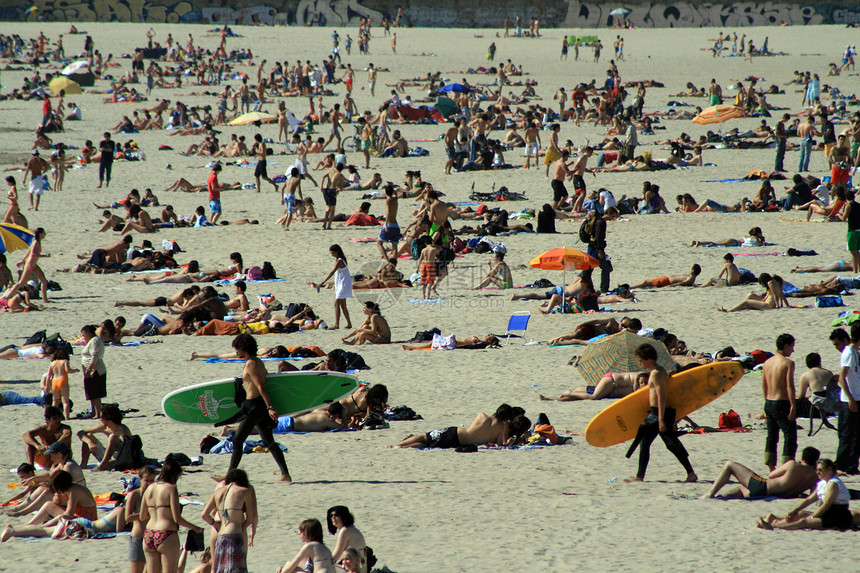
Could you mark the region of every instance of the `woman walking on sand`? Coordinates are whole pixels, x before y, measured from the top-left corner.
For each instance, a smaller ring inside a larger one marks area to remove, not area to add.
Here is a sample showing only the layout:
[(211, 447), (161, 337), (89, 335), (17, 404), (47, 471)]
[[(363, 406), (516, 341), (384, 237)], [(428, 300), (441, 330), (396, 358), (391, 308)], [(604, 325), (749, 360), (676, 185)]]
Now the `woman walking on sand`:
[(341, 247), (337, 243), (330, 246), (330, 253), (336, 260), (335, 266), (325, 278), (319, 283), (307, 283), (318, 290), (334, 275), (334, 280), (335, 302), (334, 306), (335, 312), (335, 322), (331, 329), (338, 329), (341, 312), (344, 314), (346, 321), (346, 328), (352, 328), (351, 321), (346, 304), (346, 299), (353, 297), (352, 288), (352, 278), (348, 269), (346, 257)]

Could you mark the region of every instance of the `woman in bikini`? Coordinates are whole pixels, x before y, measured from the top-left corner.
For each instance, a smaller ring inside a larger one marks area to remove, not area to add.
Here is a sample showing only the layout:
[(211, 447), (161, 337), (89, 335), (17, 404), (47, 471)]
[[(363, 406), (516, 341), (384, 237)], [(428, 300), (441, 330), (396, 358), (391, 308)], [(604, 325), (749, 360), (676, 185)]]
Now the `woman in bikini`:
[(544, 401), (563, 401), (598, 400), (606, 397), (613, 398), (622, 398), (632, 393), (634, 384), (639, 376), (645, 376), (647, 381), (648, 374), (640, 372), (626, 373), (616, 373), (608, 372), (593, 386), (580, 386), (564, 392), (557, 398), (549, 398), (539, 394), (539, 398)]
[(279, 569), (277, 573), (292, 573), (308, 571), (315, 573), (335, 573), (336, 571), (331, 551), (323, 543), (323, 532), (321, 523), (315, 519), (310, 519), (302, 522), (299, 527), (300, 538), (304, 545), (292, 560)]
[(132, 524), (129, 542), (129, 559), (131, 566), (131, 573), (146, 573), (146, 561), (143, 546), (143, 540), (146, 523), (140, 519), (140, 513), (143, 496), (156, 479), (156, 470), (151, 466), (145, 466), (138, 473), (141, 486), (128, 493), (125, 500), (124, 515), (126, 523)]
[[(334, 562), (337, 563), (346, 556), (347, 548), (355, 549), (358, 553), (359, 557), (363, 557), (366, 551), (366, 543), (363, 535), (354, 524), (354, 517), (346, 506), (333, 506), (327, 512), (327, 528), (330, 534), (336, 535), (336, 543), (332, 553)], [(362, 558), (357, 570), (361, 573), (367, 572), (366, 561)]]
[(762, 246), (766, 244), (766, 241), (762, 231), (759, 227), (754, 227), (749, 230), (749, 237), (741, 239), (736, 239), (732, 238), (723, 240), (713, 241), (710, 240), (692, 241), (690, 246), (699, 247), (730, 246), (741, 246), (745, 247), (752, 246)]
[(173, 460), (167, 460), (164, 464), (159, 478), (143, 495), (140, 513), (140, 520), (147, 523), (143, 541), (148, 573), (173, 573), (177, 571), (180, 554), (180, 542), (178, 534), (179, 527), (183, 526), (201, 534), (204, 529), (191, 523), (181, 517), (179, 498), (176, 483), (182, 472), (181, 466)]
[[(203, 509), (202, 519), (213, 528), (213, 533), (218, 536), (210, 539), (210, 545), (213, 549), (213, 573), (247, 571), (247, 547), (253, 544), (257, 521), (257, 507), (255, 489), (250, 485), (246, 472), (240, 469), (233, 469), (228, 472)], [(249, 526), (251, 530), (250, 537), (247, 532)]]
[(766, 273), (762, 273), (759, 277), (758, 282), (768, 290), (762, 295), (751, 292), (746, 299), (734, 307), (727, 309), (723, 307), (718, 307), (717, 310), (723, 312), (734, 312), (742, 310), (764, 310), (781, 307), (790, 307), (782, 288), (782, 280), (772, 276)]
[(65, 507), (53, 501), (46, 502), (26, 525), (43, 525), (47, 527), (52, 527), (58, 524), (60, 516), (64, 516), (70, 519), (78, 517), (84, 517), (91, 520), (97, 520), (97, 506), (92, 494), (88, 488), (78, 483), (74, 483), (72, 475), (63, 469), (53, 474), (51, 478), (51, 491), (55, 494), (55, 498), (67, 498)]
[(13, 176), (6, 176), (6, 182), (9, 187), (9, 191), (7, 193), (7, 198), (9, 201), (9, 205), (5, 213), (3, 222), (15, 224), (27, 228), (27, 222), (23, 215), (21, 215), (18, 200), (18, 194), (16, 181)]
[(40, 258), (45, 257), (50, 257), (50, 254), (44, 253), (42, 251), (41, 241), (46, 235), (44, 228), (40, 227), (35, 230), (35, 236), (25, 257), (17, 266), (24, 266), (19, 281), (3, 294), (3, 298), (10, 300), (20, 289), (24, 288), (31, 276), (38, 280), (41, 285), (42, 302), (48, 302), (47, 295), (47, 280), (42, 270), (38, 264)]

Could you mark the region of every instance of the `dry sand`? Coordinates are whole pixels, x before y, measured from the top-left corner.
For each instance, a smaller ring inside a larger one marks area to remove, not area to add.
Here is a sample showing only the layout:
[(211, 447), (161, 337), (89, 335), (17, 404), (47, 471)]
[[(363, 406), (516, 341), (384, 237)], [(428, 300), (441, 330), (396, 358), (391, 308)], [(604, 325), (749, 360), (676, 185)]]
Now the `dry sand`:
[[(528, 451), (482, 451), (467, 456), (447, 451), (405, 451), (384, 449), (410, 433), (468, 423), (477, 411), (492, 412), (502, 401), (523, 406), (532, 420), (545, 411), (556, 427), (582, 431), (592, 415), (609, 403), (540, 403), (538, 393), (554, 395), (583, 382), (568, 360), (577, 350), (513, 344), (501, 350), (446, 353), (404, 352), (396, 345), (360, 349), (372, 369), (360, 374), (363, 381), (388, 384), (391, 404), (408, 404), (425, 418), (419, 422), (394, 422), (387, 431), (281, 436), (295, 484), (272, 484), (275, 466), (269, 455), (247, 455), (242, 463), (258, 490), (261, 520), (249, 561), (251, 571), (271, 571), (292, 557), (299, 546), (296, 525), (336, 504), (348, 505), (381, 563), (397, 571), (590, 570), (763, 570), (790, 557), (792, 569), (819, 565), (822, 554), (835, 571), (855, 568), (843, 534), (831, 532), (781, 533), (756, 530), (754, 516), (787, 511), (793, 502), (694, 502), (728, 458), (762, 471), (763, 431), (685, 437), (700, 484), (681, 484), (682, 470), (661, 445), (655, 444), (646, 484), (607, 483), (635, 473), (635, 461), (624, 459), (625, 446), (597, 450), (577, 436), (572, 445)], [(115, 164), (112, 188), (98, 191), (96, 167), (69, 172), (63, 193), (46, 193), (39, 213), (25, 212), (32, 227), (46, 227), (44, 270), (63, 286), (42, 312), (1, 316), (0, 344), (18, 343), (37, 329), (74, 336), (82, 326), (122, 314), (134, 325), (142, 311), (111, 307), (117, 299), (147, 299), (175, 292), (180, 286), (145, 286), (117, 276), (68, 275), (55, 272), (77, 262), (75, 255), (115, 241), (112, 235), (95, 233), (100, 212), (91, 203), (120, 200), (131, 187), (149, 187), (184, 215), (206, 202), (204, 195), (160, 191), (180, 176), (203, 183), (206, 159), (156, 151), (163, 142), (182, 149), (199, 138), (148, 132), (132, 136), (147, 154), (148, 162)], [(638, 217), (609, 225), (608, 250), (615, 266), (612, 284), (683, 272), (698, 261), (705, 277), (717, 275), (724, 249), (690, 249), (690, 239), (740, 237), (752, 226), (761, 226), (776, 251), (813, 247), (821, 256), (801, 259), (782, 257), (745, 258), (740, 264), (756, 272), (774, 272), (802, 286), (826, 275), (790, 275), (797, 262), (827, 264), (844, 256), (844, 225), (778, 222), (785, 214), (674, 214)], [(297, 224), (286, 234), (273, 223), (282, 211), (277, 195), (264, 183), (264, 192), (224, 192), (225, 219), (260, 218), (261, 226), (165, 230), (147, 239), (174, 239), (205, 268), (225, 265), (229, 251), (241, 250), (248, 265), (271, 261), (285, 282), (250, 286), (249, 296), (271, 291), (282, 301), (310, 302), (332, 323), (332, 292), (315, 293), (304, 281), (321, 279), (330, 268), (329, 244), (343, 244), (353, 273), (377, 266), (376, 246), (350, 242), (349, 237), (375, 236), (374, 229), (340, 228), (324, 233), (317, 224)], [(763, 85), (787, 83), (795, 69), (812, 70), (847, 94), (857, 89), (856, 77), (825, 78), (826, 67), (856, 35), (836, 27), (745, 29), (758, 45), (769, 35), (771, 50), (791, 52), (788, 57), (712, 59), (708, 50), (714, 29), (624, 31), (626, 60), (619, 65), (623, 80), (657, 79), (667, 88), (647, 90), (649, 110), (660, 109), (689, 80), (700, 86), (715, 77), (725, 88), (733, 77), (764, 76)], [(697, 350), (712, 352), (730, 344), (740, 351), (768, 349), (781, 331), (796, 335), (799, 366), (808, 352), (821, 352), (826, 366), (837, 368), (837, 356), (827, 339), (836, 309), (788, 309), (725, 315), (714, 308), (739, 302), (750, 288), (642, 291), (637, 303), (614, 306), (641, 318), (646, 327), (665, 327)], [(208, 428), (174, 423), (159, 415), (161, 397), (171, 389), (238, 374), (241, 365), (187, 362), (191, 350), (227, 352), (231, 339), (172, 336), (157, 344), (107, 350), (109, 399), (140, 410), (126, 421), (142, 438), (147, 455), (162, 458), (171, 451), (194, 455)], [(409, 304), (406, 299), (420, 297), (414, 289), (383, 293), (384, 312), (398, 340), (433, 326), (463, 336), (503, 331), (511, 311), (532, 310), (528, 337), (545, 341), (592, 317), (537, 315), (537, 302), (509, 302), (509, 292), (464, 290), (485, 273), (486, 255), (458, 258), (450, 282), (441, 286), (445, 304)], [(377, 101), (356, 88), (359, 109), (376, 109), (388, 83), (438, 70), (456, 82), (465, 68), (487, 64), (484, 56), (495, 30), (399, 30), (397, 57), (390, 54), (388, 39), (375, 38), (371, 55), (346, 58), (360, 71), (370, 62), (393, 69), (381, 75)], [(643, 180), (657, 182), (670, 205), (679, 192), (729, 203), (754, 194), (759, 183), (702, 183), (772, 168), (774, 150), (705, 152), (717, 166), (655, 173), (601, 174), (587, 184), (610, 188), (616, 196), (640, 194)], [(405, 170), (418, 170), (452, 201), (466, 201), (471, 185), (488, 192), (493, 182), (528, 194), (529, 202), (500, 206), (538, 208), (552, 196), (541, 169), (443, 175), (444, 150), (439, 143), (420, 143), (432, 152), (429, 158), (372, 160), (385, 180), (400, 181)], [(607, 48), (597, 65), (586, 48), (578, 61), (559, 62), (561, 30), (547, 29), (542, 40), (497, 39), (497, 60), (511, 59), (539, 81), (538, 92), (548, 104), (557, 87), (604, 76), (616, 31), (599, 32)], [(103, 541), (25, 544), (15, 539), (2, 546), (3, 563), (25, 568), (50, 565), (73, 571), (119, 571), (127, 568), (126, 538)], [(319, 59), (330, 50), (330, 29), (233, 28), (246, 37), (230, 40), (230, 47), (249, 47), (269, 61)], [(0, 101), (2, 168), (26, 157), (41, 110), (40, 102)], [(524, 267), (535, 254), (555, 246), (578, 246), (576, 223), (559, 223), (561, 235), (519, 235), (504, 239), (517, 285), (545, 276), (559, 283), (561, 276)], [(81, 147), (139, 105), (101, 105), (102, 95), (68, 96), (82, 106), (85, 119), (54, 138)], [(20, 433), (41, 420), (37, 407), (0, 408), (0, 467), (12, 468), (24, 460)], [(746, 376), (732, 392), (694, 415), (697, 422), (716, 426), (718, 413), (733, 408), (744, 416), (763, 407), (758, 373)], [(144, 42), (145, 24), (85, 24), (99, 50), (118, 57)], [(47, 361), (13, 360), (1, 363), (2, 388), (34, 396)], [(228, 456), (206, 455), (204, 466), (191, 469), (180, 482), (180, 491), (204, 501), (214, 488), (209, 476), (225, 471)], [(340, 346), (341, 331), (262, 337), (261, 344), (316, 344), (327, 350)], [(685, 131), (697, 137), (706, 130), (687, 121), (666, 121), (657, 136), (641, 136), (642, 149), (664, 159), (668, 153), (650, 142)], [(213, 50), (218, 40), (199, 26), (157, 26), (160, 39), (169, 31), (181, 42), (189, 32)], [(602, 138), (603, 129), (565, 125), (560, 136), (579, 145)], [(826, 429), (810, 440), (801, 429), (800, 446), (815, 445), (828, 457), (835, 456), (836, 434)], [(28, 36), (66, 32), (68, 24), (18, 25), (6, 29)], [(156, 91), (154, 96), (213, 106), (215, 99), (184, 95), (198, 87)], [(93, 492), (117, 490), (119, 474), (87, 472)], [(408, 139), (436, 139), (445, 129), (441, 126), (404, 126)], [(798, 112), (801, 97), (792, 85), (769, 102)], [(221, 181), (253, 181), (252, 170), (226, 167)], [(85, 405), (80, 375), (72, 376), (72, 394), (78, 412)], [(338, 211), (357, 208), (360, 192), (342, 193)], [(4, 92), (21, 84), (24, 72), (3, 72)], [(65, 36), (67, 54), (80, 53), (84, 36)], [(270, 174), (292, 165), (292, 156), (276, 156)], [(811, 162), (816, 175), (824, 175), (825, 158), (819, 151)], [(252, 137), (254, 129), (223, 127), (222, 141), (234, 132)], [(306, 101), (292, 98), (287, 106), (304, 114)], [(731, 124), (749, 130), (760, 120), (748, 118)], [(358, 301), (349, 305), (354, 322), (362, 319)], [(787, 153), (786, 167), (796, 167), (798, 152)], [(196, 507), (190, 507), (187, 518), (201, 524)], [(471, 82), (492, 81), (490, 76), (468, 76)], [(274, 125), (262, 128), (264, 136), (275, 137)], [(413, 203), (402, 201), (404, 222)], [(72, 420), (75, 432), (89, 424)], [(306, 192), (322, 205), (318, 190)]]

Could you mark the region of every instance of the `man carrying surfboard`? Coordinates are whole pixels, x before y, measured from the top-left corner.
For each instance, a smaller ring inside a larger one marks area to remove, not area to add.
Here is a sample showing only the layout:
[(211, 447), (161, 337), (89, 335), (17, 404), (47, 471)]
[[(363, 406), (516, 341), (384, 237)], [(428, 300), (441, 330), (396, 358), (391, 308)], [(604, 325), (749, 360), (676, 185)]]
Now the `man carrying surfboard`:
[(643, 482), (650, 458), (650, 447), (653, 441), (659, 435), (668, 449), (678, 460), (687, 472), (686, 482), (694, 482), (699, 480), (689, 461), (689, 455), (677, 436), (675, 430), (675, 409), (668, 406), (668, 385), (671, 377), (657, 362), (657, 350), (649, 344), (642, 344), (637, 348), (635, 353), (641, 367), (649, 372), (649, 414), (639, 428), (635, 439), (627, 453), (627, 458), (631, 457), (638, 445), (640, 447), (638, 473), (635, 477), (626, 478), (624, 482)]
[[(242, 456), (244, 443), (255, 428), (275, 460), (281, 472), (280, 481), (292, 482), (280, 445), (274, 439), (272, 431), (278, 421), (278, 413), (272, 405), (272, 401), (266, 389), (266, 380), (267, 372), (263, 363), (257, 356), (257, 341), (252, 335), (246, 333), (237, 335), (232, 344), (238, 357), (246, 361), (243, 371), (242, 380), (245, 395), (240, 407), (244, 419), (240, 422), (232, 440), (233, 450), (228, 471), (238, 468)], [(219, 482), (224, 478), (214, 478)]]

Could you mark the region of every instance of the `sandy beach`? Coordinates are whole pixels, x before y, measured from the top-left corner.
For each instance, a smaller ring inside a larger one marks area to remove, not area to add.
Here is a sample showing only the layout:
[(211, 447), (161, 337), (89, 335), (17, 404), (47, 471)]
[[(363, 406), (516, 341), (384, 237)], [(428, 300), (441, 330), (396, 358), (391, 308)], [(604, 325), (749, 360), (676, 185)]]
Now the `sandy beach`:
[[(511, 291), (467, 291), (486, 273), (488, 255), (469, 254), (457, 260), (439, 291), (445, 302), (419, 305), (420, 288), (359, 292), (348, 304), (354, 324), (362, 319), (360, 301), (378, 300), (396, 341), (433, 327), (458, 337), (503, 332), (512, 311), (532, 311), (526, 338), (545, 343), (525, 346), (520, 339), (500, 349), (447, 352), (404, 352), (398, 344), (357, 348), (372, 369), (358, 373), (361, 380), (389, 387), (389, 404), (411, 406), (424, 420), (392, 422), (388, 430), (280, 436), (294, 484), (274, 484), (276, 466), (268, 454), (249, 454), (241, 460), (259, 497), (260, 524), (248, 561), (251, 572), (274, 571), (300, 549), (297, 526), (304, 518), (324, 519), (327, 507), (346, 504), (382, 565), (398, 572), (627, 570), (728, 571), (769, 570), (777, 563), (798, 570), (821, 565), (843, 572), (857, 567), (842, 532), (766, 532), (755, 528), (756, 516), (789, 511), (794, 501), (698, 501), (725, 461), (732, 458), (763, 474), (764, 429), (683, 437), (700, 482), (682, 484), (683, 470), (659, 442), (654, 445), (646, 483), (627, 485), (622, 478), (635, 474), (637, 461), (625, 459), (626, 444), (598, 450), (577, 435), (569, 445), (523, 450), (480, 449), (478, 453), (385, 449), (410, 434), (470, 422), (479, 410), (490, 414), (503, 402), (523, 407), (532, 422), (544, 411), (556, 428), (579, 432), (609, 401), (570, 403), (539, 401), (538, 394), (555, 395), (585, 382), (569, 360), (585, 348), (549, 348), (546, 342), (594, 316), (539, 314), (537, 301), (510, 302)], [(605, 77), (616, 33), (625, 37), (625, 60), (618, 64), (623, 81), (657, 80), (666, 87), (647, 89), (645, 112), (664, 111), (670, 99), (706, 107), (706, 98), (670, 97), (689, 81), (703, 88), (715, 77), (730, 100), (729, 85), (753, 75), (786, 91), (767, 100), (793, 116), (803, 109), (792, 71), (809, 69), (846, 94), (857, 91), (856, 73), (826, 78), (827, 68), (857, 36), (853, 30), (835, 27), (743, 28), (759, 47), (767, 35), (771, 50), (787, 56), (713, 59), (709, 50), (717, 29), (601, 30), (604, 52), (595, 64), (591, 49), (582, 48), (579, 61), (559, 61), (562, 34), (592, 35), (594, 30), (544, 29), (542, 39), (495, 38), (496, 30), (398, 29), (397, 56), (376, 27), (370, 55), (344, 57), (357, 71), (355, 97), (359, 110), (376, 110), (397, 81), (440, 71), (449, 80), (491, 84), (494, 76), (462, 73), (486, 63), (487, 45), (497, 42), (496, 61), (512, 60), (537, 82), (538, 103), (549, 106), (558, 87)], [(101, 211), (92, 205), (122, 200), (130, 189), (151, 187), (161, 202), (186, 215), (208, 202), (205, 193), (163, 192), (178, 177), (205, 184), (209, 159), (176, 153), (202, 137), (168, 137), (165, 131), (113, 136), (136, 141), (148, 160), (114, 163), (111, 188), (99, 190), (97, 165), (69, 171), (63, 192), (45, 192), (39, 212), (27, 211), (26, 187), (19, 184), (21, 207), (32, 228), (45, 227), (43, 270), (63, 287), (40, 312), (0, 315), (0, 346), (20, 343), (38, 329), (72, 338), (84, 326), (123, 314), (132, 328), (146, 309), (112, 307), (115, 301), (170, 296), (183, 286), (129, 283), (123, 275), (64, 274), (56, 271), (78, 263), (77, 255), (119, 240), (110, 233), (96, 234)], [(702, 280), (718, 275), (724, 254), (785, 252), (790, 248), (816, 250), (818, 257), (743, 256), (735, 262), (755, 273), (776, 273), (799, 287), (835, 274), (791, 274), (794, 266), (846, 260), (845, 225), (783, 221), (806, 213), (644, 214), (609, 223), (607, 251), (615, 268), (612, 285), (683, 273), (695, 262), (703, 266)], [(279, 196), (264, 182), (262, 191), (226, 191), (222, 196), (225, 220), (260, 219), (260, 225), (167, 229), (146, 237), (156, 243), (172, 238), (181, 245), (180, 263), (196, 258), (203, 268), (225, 268), (230, 251), (242, 252), (246, 266), (271, 262), (284, 282), (249, 284), (248, 299), (271, 292), (282, 302), (307, 302), (331, 325), (333, 292), (308, 287), (331, 270), (330, 244), (343, 246), (353, 273), (371, 273), (379, 265), (377, 245), (349, 241), (378, 235), (378, 228), (338, 227), (324, 232), (318, 223), (294, 223), (288, 233), (274, 222), (283, 212)], [(672, 288), (637, 291), (637, 302), (611, 305), (616, 317), (637, 316), (647, 328), (665, 327), (696, 351), (713, 352), (730, 345), (740, 352), (773, 350), (777, 334), (795, 335), (797, 372), (803, 373), (806, 353), (820, 352), (826, 369), (837, 370), (839, 358), (828, 339), (838, 308), (791, 308), (723, 314), (715, 308), (740, 303), (751, 286), (701, 289)], [(139, 410), (124, 421), (142, 439), (146, 456), (162, 459), (172, 451), (194, 456), (210, 427), (178, 424), (164, 417), (159, 404), (169, 390), (241, 374), (241, 365), (188, 362), (191, 351), (230, 352), (231, 337), (178, 336), (152, 337), (161, 343), (107, 348), (108, 401)], [(430, 157), (371, 160), (371, 170), (360, 170), (363, 181), (376, 172), (399, 184), (407, 170), (417, 170), (451, 201), (467, 201), (471, 188), (484, 193), (502, 184), (529, 197), (526, 202), (488, 204), (514, 210), (539, 208), (553, 197), (543, 168), (443, 174), (445, 124), (396, 126), (412, 144), (430, 150)], [(775, 149), (705, 150), (707, 166), (657, 172), (605, 173), (587, 177), (588, 188), (607, 187), (616, 196), (641, 196), (643, 181), (657, 183), (671, 210), (679, 193), (730, 204), (755, 195), (761, 182), (708, 183), (773, 169)], [(25, 543), (15, 538), (1, 545), (2, 562), (24, 568), (58, 567), (77, 572), (127, 570), (127, 537), (105, 540)], [(186, 94), (216, 87), (158, 89), (141, 105), (102, 105), (108, 81), (66, 99), (80, 104), (85, 119), (50, 137), (81, 148), (137, 108), (154, 105), (157, 97), (215, 107), (218, 98)], [(321, 62), (331, 47), (331, 28), (236, 27), (227, 49), (252, 47), (255, 59)], [(545, 277), (561, 285), (561, 273), (531, 269), (526, 262), (552, 247), (585, 248), (578, 238), (579, 223), (558, 221), (559, 234), (521, 234), (503, 238), (516, 286)], [(41, 101), (0, 101), (0, 169), (26, 162), (41, 113)], [(20, 433), (41, 423), (41, 410), (33, 406), (0, 407), (0, 469), (9, 470), (25, 460)], [(93, 36), (96, 48), (123, 64), (113, 75), (130, 70), (131, 60), (119, 57), (145, 44), (149, 24), (79, 24)], [(747, 374), (729, 393), (691, 416), (698, 424), (716, 426), (719, 414), (732, 408), (743, 417), (762, 410), (761, 374)], [(754, 129), (761, 119), (749, 118), (704, 128), (687, 120), (662, 120), (655, 135), (640, 135), (639, 150), (664, 160), (670, 151), (653, 141), (732, 128)], [(49, 361), (16, 359), (0, 362), (0, 389), (35, 396)], [(180, 493), (205, 503), (229, 456), (206, 455), (202, 466), (190, 468), (178, 484)], [(342, 346), (343, 329), (258, 337), (261, 346), (315, 344), (327, 351)], [(690, 240), (742, 237), (756, 225), (775, 246), (756, 249), (691, 248)], [(156, 39), (193, 37), (214, 51), (220, 39), (205, 26), (159, 25)], [(565, 123), (559, 137), (578, 146), (602, 140), (607, 128)], [(838, 435), (827, 428), (808, 439), (806, 418), (798, 431), (800, 449), (811, 444), (833, 459)], [(120, 474), (86, 472), (93, 493), (118, 492)], [(15, 24), (14, 31), (26, 38), (43, 31), (53, 41), (69, 24)], [(261, 128), (220, 126), (222, 144), (233, 133), (276, 138), (276, 123)], [(253, 182), (253, 169), (225, 165), (220, 181)], [(380, 72), (376, 98), (369, 97), (364, 69), (369, 62), (392, 71)], [(268, 174), (281, 173), (296, 161), (276, 144)], [(28, 71), (2, 71), (2, 94), (20, 85)], [(362, 191), (341, 192), (338, 213), (357, 209)], [(86, 407), (80, 373), (70, 379), (76, 413)], [(829, 176), (824, 152), (815, 152), (810, 173)], [(306, 98), (285, 98), (286, 106), (301, 117), (308, 111)], [(66, 54), (82, 53), (84, 36), (66, 36)], [(418, 203), (402, 199), (399, 216), (404, 227)], [(795, 174), (799, 153), (787, 152), (788, 178)], [(336, 84), (326, 106), (342, 101), (344, 84)], [(322, 213), (321, 193), (308, 184), (304, 188)], [(185, 517), (200, 525), (199, 506), (188, 506)], [(415, 261), (402, 260), (399, 267), (407, 275), (415, 271)], [(510, 151), (506, 160), (521, 166), (521, 151)], [(778, 198), (791, 182), (774, 181)], [(419, 88), (406, 88), (413, 98), (427, 96)], [(383, 202), (374, 200), (371, 213), (382, 214)], [(91, 424), (72, 419), (74, 433)], [(860, 479), (846, 478), (847, 487), (860, 489)], [(25, 253), (8, 254), (10, 268)], [(0, 525), (24, 522), (1, 515)], [(789, 299), (795, 304), (814, 305), (810, 299)], [(274, 113), (281, 97), (263, 108)], [(772, 127), (784, 111), (773, 111)]]

